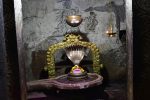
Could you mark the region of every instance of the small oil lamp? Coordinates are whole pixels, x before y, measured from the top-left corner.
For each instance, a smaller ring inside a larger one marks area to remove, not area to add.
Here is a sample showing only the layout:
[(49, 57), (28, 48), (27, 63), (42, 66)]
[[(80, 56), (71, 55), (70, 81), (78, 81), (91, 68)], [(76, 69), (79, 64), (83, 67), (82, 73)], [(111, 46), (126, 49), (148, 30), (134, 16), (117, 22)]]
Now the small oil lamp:
[(108, 30), (107, 29), (106, 34), (110, 37), (114, 37), (116, 33), (113, 32), (113, 26), (111, 25), (109, 25)]

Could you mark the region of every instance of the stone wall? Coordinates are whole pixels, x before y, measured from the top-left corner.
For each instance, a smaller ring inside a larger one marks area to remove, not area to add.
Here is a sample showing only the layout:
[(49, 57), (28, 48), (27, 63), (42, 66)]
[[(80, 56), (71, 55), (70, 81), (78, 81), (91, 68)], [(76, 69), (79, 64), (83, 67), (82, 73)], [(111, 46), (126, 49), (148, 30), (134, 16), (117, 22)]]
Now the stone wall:
[[(32, 52), (42, 50), (47, 50), (48, 46), (52, 44), (60, 42), (63, 38), (63, 36), (66, 32), (70, 31), (71, 27), (66, 24), (65, 18), (67, 15), (71, 15), (75, 14), (82, 15), (83, 19), (84, 19), (82, 23), (79, 27), (81, 32), (83, 32), (86, 34), (90, 41), (96, 43), (101, 52), (101, 63), (103, 63), (107, 70), (110, 78), (111, 80), (115, 80), (123, 78), (125, 76), (126, 66), (126, 58), (125, 43), (125, 39), (124, 32), (120, 31), (121, 30), (125, 30), (125, 10), (124, 1), (122, 0), (113, 0), (110, 4), (109, 1), (111, 0), (22, 0), (23, 6), (23, 38), (24, 44), (26, 51), (26, 64), (27, 80), (31, 80), (35, 79), (32, 73), (31, 67), (33, 58), (32, 57)], [(110, 16), (112, 16), (112, 21), (114, 32), (116, 32), (117, 33), (115, 37), (108, 37), (106, 33), (105, 32), (107, 31), (110, 20)], [(60, 52), (56, 55), (57, 61), (60, 61), (59, 56), (63, 53), (61, 52)]]

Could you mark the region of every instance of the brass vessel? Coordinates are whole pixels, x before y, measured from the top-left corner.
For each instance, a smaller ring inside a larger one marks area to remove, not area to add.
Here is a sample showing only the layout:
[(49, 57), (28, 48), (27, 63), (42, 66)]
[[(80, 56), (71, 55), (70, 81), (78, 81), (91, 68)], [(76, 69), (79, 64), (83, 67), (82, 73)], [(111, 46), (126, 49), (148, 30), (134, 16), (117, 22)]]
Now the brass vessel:
[(71, 16), (66, 16), (66, 20), (67, 24), (73, 27), (76, 27), (80, 25), (82, 21), (81, 15), (69, 15)]

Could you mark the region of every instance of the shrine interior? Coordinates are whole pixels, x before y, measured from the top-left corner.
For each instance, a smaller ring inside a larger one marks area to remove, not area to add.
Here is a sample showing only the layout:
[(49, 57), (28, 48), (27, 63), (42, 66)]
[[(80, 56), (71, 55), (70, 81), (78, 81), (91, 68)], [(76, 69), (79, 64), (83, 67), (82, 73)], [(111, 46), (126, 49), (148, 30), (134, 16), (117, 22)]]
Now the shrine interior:
[(0, 94), (0, 100), (76, 100), (147, 100), (149, 93), (150, 73), (149, 62), (150, 58), (149, 47), (150, 39), (149, 33), (150, 31), (150, 6), (148, 6), (148, 0), (0, 0), (0, 52)]

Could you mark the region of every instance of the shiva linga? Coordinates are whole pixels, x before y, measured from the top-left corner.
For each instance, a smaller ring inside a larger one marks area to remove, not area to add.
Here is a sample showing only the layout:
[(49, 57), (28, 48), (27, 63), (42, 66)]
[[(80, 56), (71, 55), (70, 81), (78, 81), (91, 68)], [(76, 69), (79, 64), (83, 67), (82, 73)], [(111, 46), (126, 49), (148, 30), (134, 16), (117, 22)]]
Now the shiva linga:
[(83, 58), (85, 54), (85, 48), (81, 46), (71, 46), (67, 48), (66, 47), (66, 51), (65, 49), (68, 58), (72, 61), (74, 65), (71, 69), (71, 70), (68, 74), (68, 79), (71, 80), (77, 80), (86, 79), (88, 77), (87, 73), (83, 68), (79, 66), (79, 64)]

